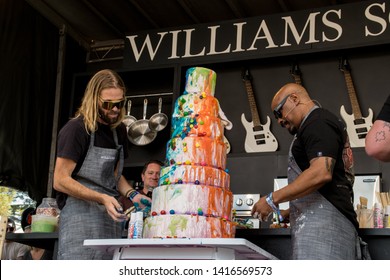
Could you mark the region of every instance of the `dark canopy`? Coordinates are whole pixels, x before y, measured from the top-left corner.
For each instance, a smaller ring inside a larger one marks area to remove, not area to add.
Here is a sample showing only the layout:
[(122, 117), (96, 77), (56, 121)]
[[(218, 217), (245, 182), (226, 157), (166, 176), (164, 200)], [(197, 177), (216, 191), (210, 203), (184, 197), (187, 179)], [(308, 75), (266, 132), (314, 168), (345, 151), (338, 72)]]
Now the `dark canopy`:
[[(27, 191), (30, 197), (38, 202), (47, 195), (54, 108), (59, 47), (59, 29), (55, 26), (23, 0), (8, 0), (3, 2), (0, 11), (0, 122), (0, 185), (12, 187), (19, 190)], [(73, 73), (85, 71), (85, 51), (69, 37), (66, 41), (67, 57), (69, 61), (64, 67), (64, 80), (62, 88), (63, 96), (61, 100), (62, 104), (65, 108), (59, 118), (59, 127), (69, 118), (69, 103)]]

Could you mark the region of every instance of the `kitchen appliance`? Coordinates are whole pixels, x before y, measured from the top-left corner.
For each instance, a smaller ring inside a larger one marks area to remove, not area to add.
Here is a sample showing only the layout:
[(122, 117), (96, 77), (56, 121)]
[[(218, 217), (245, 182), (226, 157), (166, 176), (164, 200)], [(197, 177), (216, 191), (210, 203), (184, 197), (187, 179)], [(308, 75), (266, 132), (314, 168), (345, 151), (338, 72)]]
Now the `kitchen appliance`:
[[(377, 203), (376, 192), (381, 192), (380, 179), (380, 175), (356, 175), (353, 188), (354, 194), (354, 210), (360, 202), (359, 197), (362, 196), (368, 198), (367, 208), (371, 210), (376, 201)], [(278, 178), (274, 180), (274, 192), (282, 188), (288, 184), (287, 178)], [(288, 209), (289, 205), (289, 202), (285, 202), (278, 205), (280, 209)]]
[(260, 194), (234, 194), (233, 197), (233, 208), (235, 211), (235, 219), (240, 223), (245, 225), (246, 227), (254, 229), (259, 229), (260, 227), (260, 223), (259, 219), (253, 218), (251, 215), (251, 210), (253, 206), (260, 198)]
[(360, 176), (355, 176), (355, 180), (353, 189), (354, 191), (354, 209), (356, 209), (358, 203), (359, 205), (360, 201), (359, 197), (362, 196), (367, 198), (367, 208), (372, 210), (375, 203), (375, 202), (379, 202), (381, 201), (377, 200), (376, 193), (376, 192), (380, 193), (381, 191), (380, 180), (380, 176), (378, 175), (358, 175)]

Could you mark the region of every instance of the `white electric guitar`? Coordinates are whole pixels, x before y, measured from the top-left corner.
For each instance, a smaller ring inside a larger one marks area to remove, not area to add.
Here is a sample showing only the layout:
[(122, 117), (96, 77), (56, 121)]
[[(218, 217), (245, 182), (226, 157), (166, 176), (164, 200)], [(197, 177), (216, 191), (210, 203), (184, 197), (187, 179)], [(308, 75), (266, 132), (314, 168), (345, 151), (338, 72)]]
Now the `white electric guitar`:
[(295, 83), (299, 85), (303, 85), (302, 82), (302, 74), (299, 67), (297, 63), (293, 63), (292, 67), (290, 71), (290, 73), (294, 79)]
[(371, 108), (368, 109), (369, 115), (363, 119), (354, 87), (350, 70), (350, 67), (347, 60), (342, 58), (340, 62), (340, 69), (344, 74), (345, 79), (353, 114), (348, 114), (345, 109), (343, 104), (340, 109), (340, 113), (347, 126), (347, 131), (350, 141), (351, 147), (365, 147), (365, 138), (368, 132), (372, 125), (373, 113)]
[(245, 117), (244, 113), (242, 114), (241, 119), (243, 125), (246, 130), (245, 146), (245, 150), (247, 153), (258, 152), (263, 152), (276, 151), (278, 147), (278, 143), (274, 135), (270, 131), (270, 119), (267, 115), (267, 123), (263, 125), (261, 124), (253, 92), (251, 81), (251, 77), (248, 70), (246, 70), (244, 76), (243, 74), (243, 79), (247, 93), (252, 117), (252, 122), (248, 122)]

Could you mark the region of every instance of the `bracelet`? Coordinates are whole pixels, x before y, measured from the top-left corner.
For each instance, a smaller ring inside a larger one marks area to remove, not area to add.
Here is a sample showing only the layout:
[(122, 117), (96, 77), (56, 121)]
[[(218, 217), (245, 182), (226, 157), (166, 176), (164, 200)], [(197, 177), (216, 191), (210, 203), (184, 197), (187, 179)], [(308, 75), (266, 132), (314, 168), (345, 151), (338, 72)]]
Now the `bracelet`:
[(131, 188), (126, 192), (125, 197), (129, 197), (129, 194), (134, 191), (136, 190), (132, 188)]
[(278, 217), (280, 222), (284, 221), (283, 220), (283, 216), (282, 216), (279, 208), (274, 204), (273, 199), (273, 195), (272, 195), (273, 193), (272, 192), (267, 195), (266, 200), (267, 204), (272, 208), (273, 212), (275, 212), (276, 213)]
[(132, 201), (133, 200), (135, 196), (139, 194), (139, 192), (135, 190), (133, 190), (129, 192), (128, 198)]

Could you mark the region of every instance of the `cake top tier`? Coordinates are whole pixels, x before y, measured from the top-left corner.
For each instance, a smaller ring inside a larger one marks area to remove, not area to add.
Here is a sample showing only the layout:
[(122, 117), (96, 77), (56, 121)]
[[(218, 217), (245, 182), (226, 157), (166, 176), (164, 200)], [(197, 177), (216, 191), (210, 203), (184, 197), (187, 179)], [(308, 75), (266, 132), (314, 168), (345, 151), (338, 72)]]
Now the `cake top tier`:
[(209, 96), (214, 96), (215, 89), (216, 83), (216, 74), (213, 70), (205, 68), (199, 67), (194, 67), (188, 69), (186, 73), (186, 81), (185, 92), (182, 94), (195, 93), (204, 93)]

